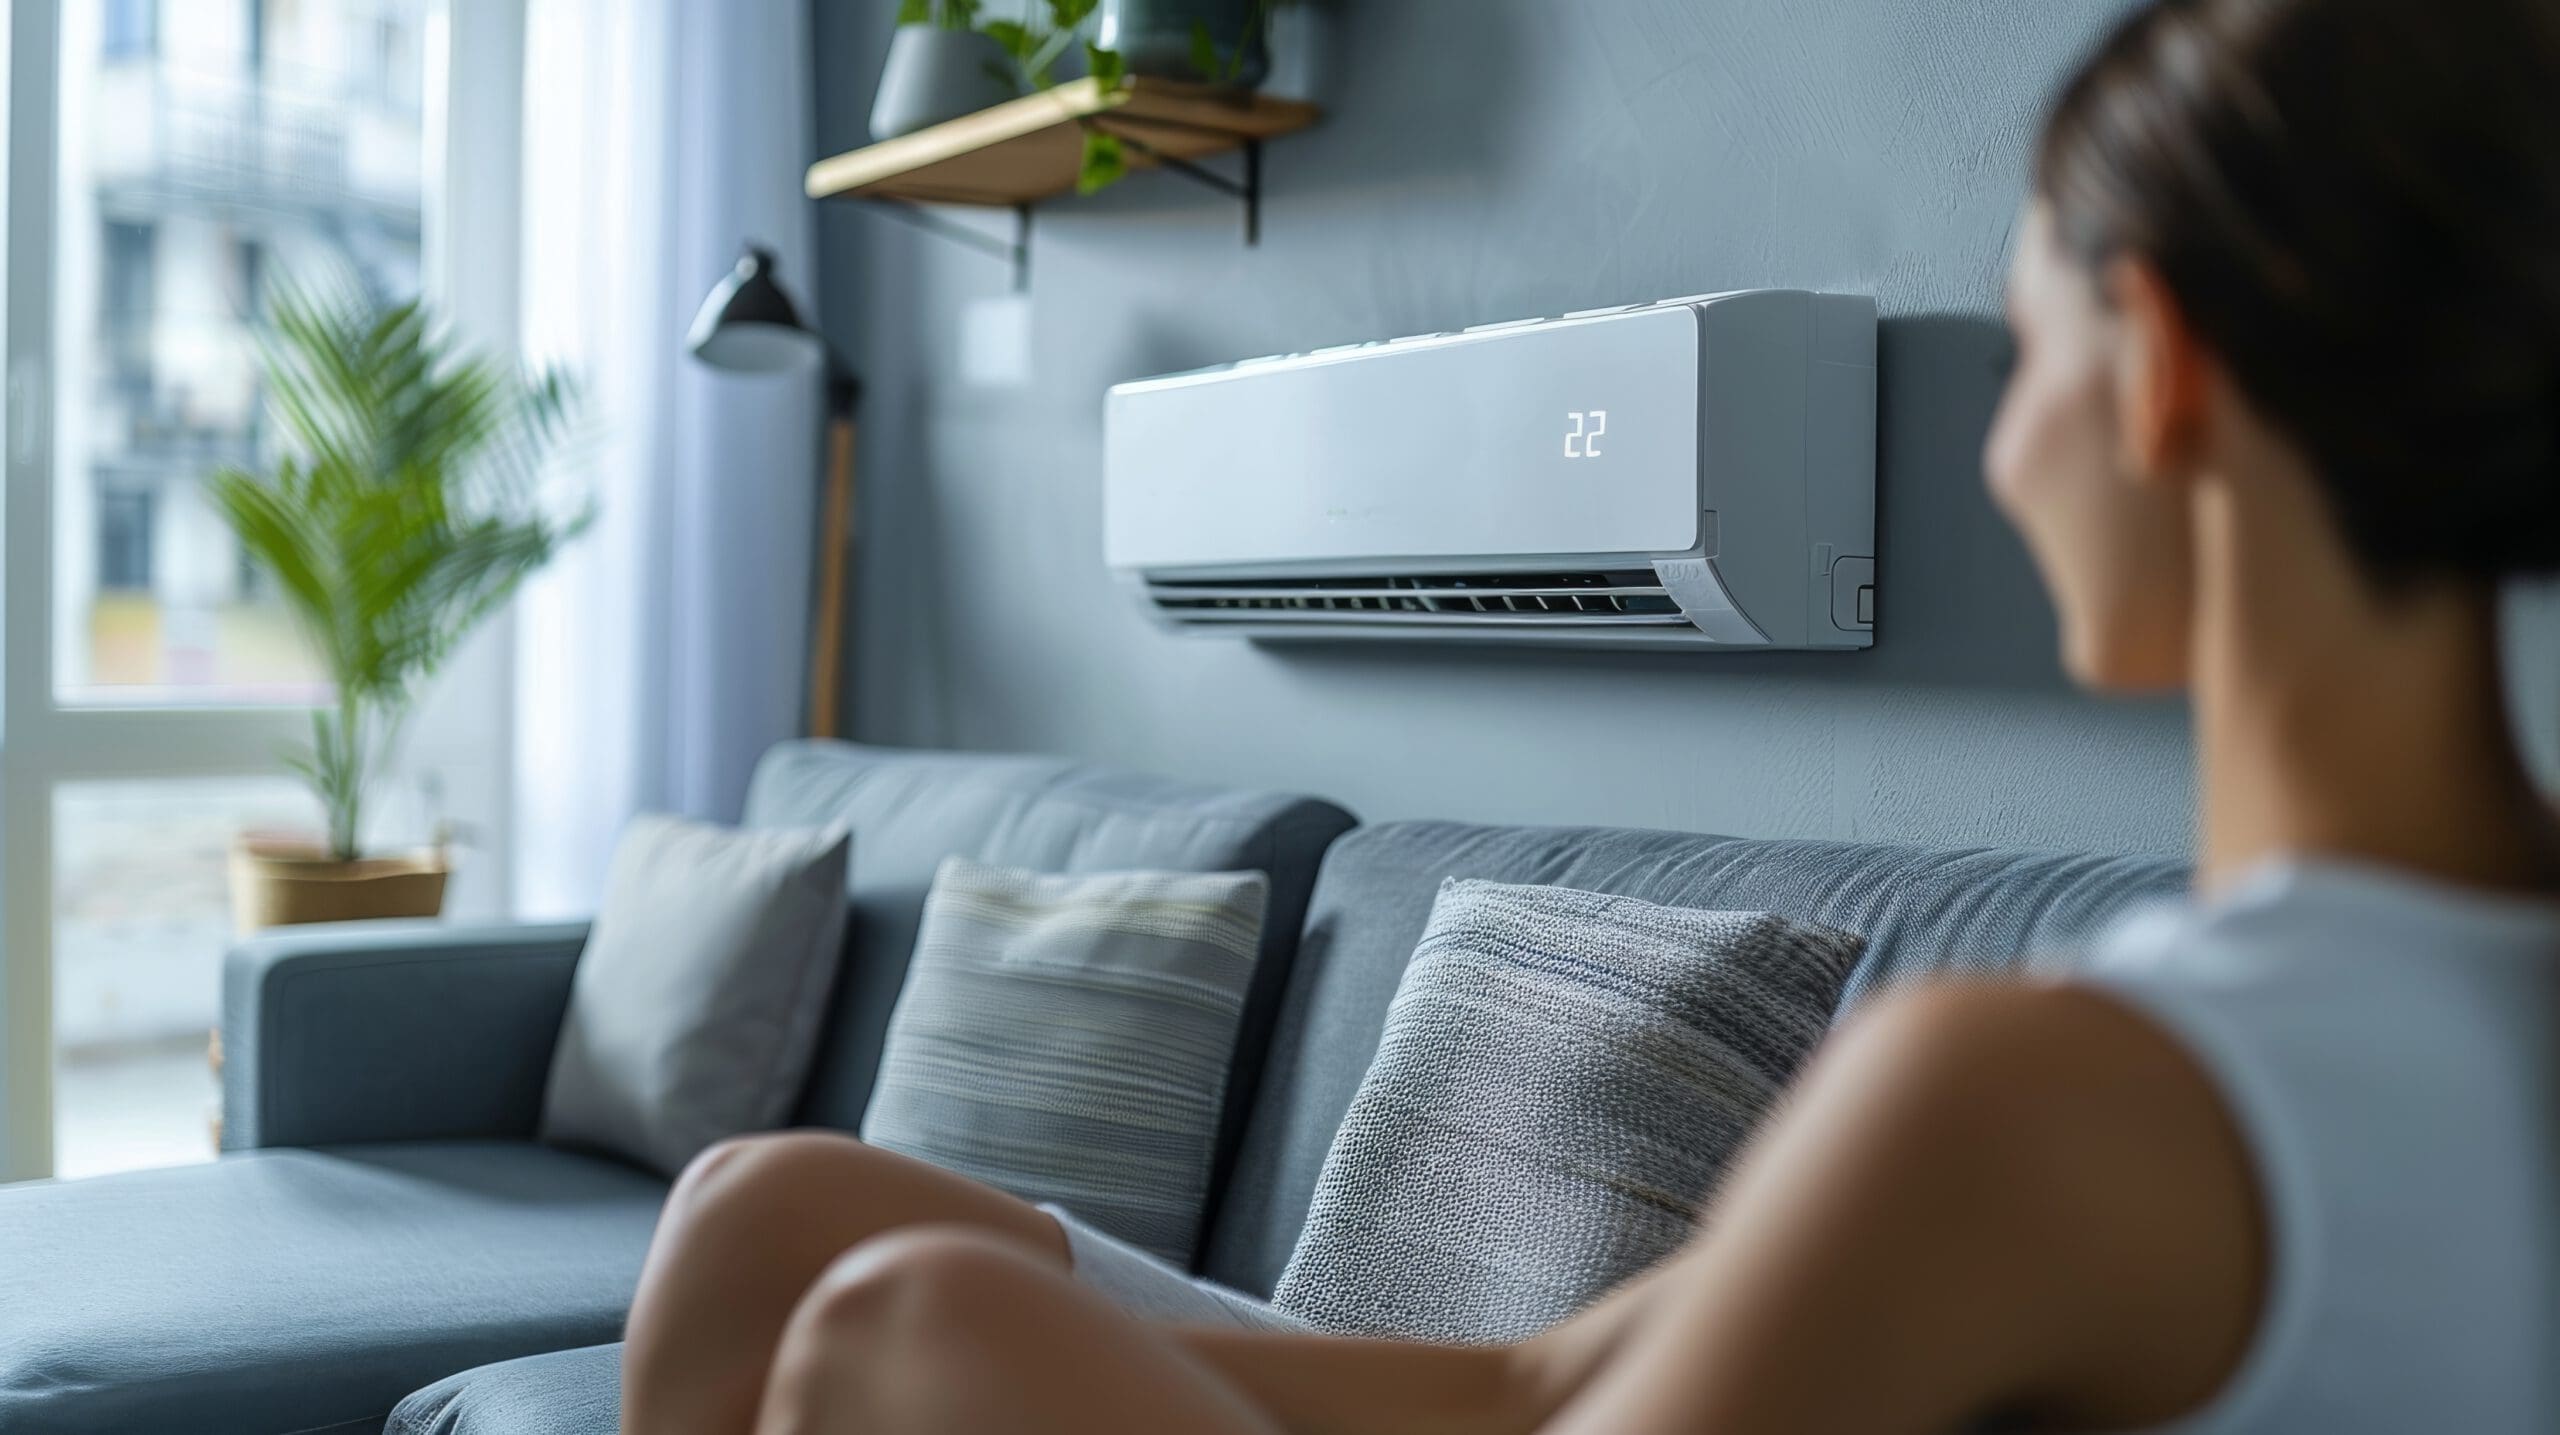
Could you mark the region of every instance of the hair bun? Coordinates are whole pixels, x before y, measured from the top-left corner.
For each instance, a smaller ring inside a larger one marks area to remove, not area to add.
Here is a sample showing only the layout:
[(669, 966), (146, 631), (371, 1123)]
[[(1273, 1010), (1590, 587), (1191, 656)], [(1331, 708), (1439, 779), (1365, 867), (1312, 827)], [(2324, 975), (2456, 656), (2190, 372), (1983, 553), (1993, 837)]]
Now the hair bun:
[(2131, 14), (2060, 94), (2041, 145), (2036, 180), (2062, 241), (2093, 267), (2130, 252), (2152, 262), (2253, 402), (2308, 453), (2359, 557), (2382, 578), (2449, 573), (2484, 578), (2560, 572), (2560, 303), (2560, 6), (2529, 0), (2468, 0), (2453, 8), (2389, 0), (2166, 0)]

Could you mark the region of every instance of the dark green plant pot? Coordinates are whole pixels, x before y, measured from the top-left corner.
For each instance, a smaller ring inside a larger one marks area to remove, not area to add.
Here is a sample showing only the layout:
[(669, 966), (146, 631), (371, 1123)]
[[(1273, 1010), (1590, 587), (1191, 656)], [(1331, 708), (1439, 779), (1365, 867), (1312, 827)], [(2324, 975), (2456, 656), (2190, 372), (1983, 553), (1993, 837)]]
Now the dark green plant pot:
[[(1269, 69), (1262, 24), (1257, 24), (1258, 0), (1101, 0), (1096, 43), (1124, 54), (1132, 74), (1191, 81), (1224, 80), (1223, 67), (1232, 63), (1240, 44), (1244, 46), (1244, 62), (1233, 82), (1249, 88), (1259, 84)], [(1222, 70), (1218, 75), (1204, 75), (1195, 61), (1195, 35), (1203, 30), (1216, 50)]]
[(894, 33), (870, 119), (874, 140), (888, 140), (1016, 98), (1017, 90), (1006, 74), (1010, 63), (1004, 48), (992, 37), (973, 31), (953, 31), (930, 25), (906, 25)]

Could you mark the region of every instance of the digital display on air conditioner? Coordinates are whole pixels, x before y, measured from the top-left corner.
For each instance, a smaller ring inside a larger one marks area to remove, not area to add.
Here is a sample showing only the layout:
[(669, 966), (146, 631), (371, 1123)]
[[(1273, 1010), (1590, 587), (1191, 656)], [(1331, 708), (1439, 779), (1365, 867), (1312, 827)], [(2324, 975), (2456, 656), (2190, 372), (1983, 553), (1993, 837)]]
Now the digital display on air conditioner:
[(1564, 456), (1570, 459), (1596, 459), (1603, 456), (1602, 444), (1607, 434), (1609, 412), (1603, 409), (1573, 411), (1567, 415), (1568, 426), (1564, 443)]

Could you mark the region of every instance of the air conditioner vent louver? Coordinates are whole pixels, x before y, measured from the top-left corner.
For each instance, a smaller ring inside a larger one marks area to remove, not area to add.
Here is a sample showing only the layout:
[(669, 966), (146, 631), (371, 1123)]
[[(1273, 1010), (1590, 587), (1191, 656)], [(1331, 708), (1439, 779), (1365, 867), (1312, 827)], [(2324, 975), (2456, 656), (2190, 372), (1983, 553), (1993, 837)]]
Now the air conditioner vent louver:
[(1435, 574), (1273, 579), (1151, 580), (1146, 585), (1151, 602), (1171, 620), (1182, 623), (1259, 623), (1285, 613), (1287, 621), (1343, 625), (1418, 624), (1433, 626), (1677, 626), (1687, 621), (1654, 572), (1647, 570), (1495, 574)]

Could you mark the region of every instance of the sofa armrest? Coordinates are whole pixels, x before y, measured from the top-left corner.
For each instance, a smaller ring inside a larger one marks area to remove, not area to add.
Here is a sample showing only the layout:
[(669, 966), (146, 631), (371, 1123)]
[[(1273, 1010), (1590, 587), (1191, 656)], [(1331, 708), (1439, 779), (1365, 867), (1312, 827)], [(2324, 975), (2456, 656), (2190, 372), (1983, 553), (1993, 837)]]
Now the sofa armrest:
[(586, 934), (585, 925), (455, 927), (431, 922), (371, 922), (281, 929), (254, 937), (228, 953), (224, 976), (223, 1147), (228, 1150), (370, 1141), (531, 1137), (537, 1125), (551, 1057)]

